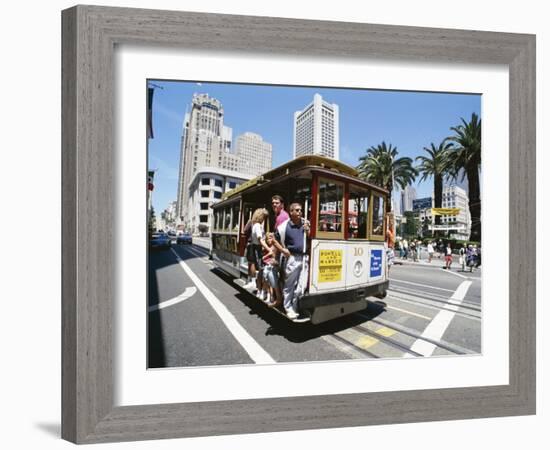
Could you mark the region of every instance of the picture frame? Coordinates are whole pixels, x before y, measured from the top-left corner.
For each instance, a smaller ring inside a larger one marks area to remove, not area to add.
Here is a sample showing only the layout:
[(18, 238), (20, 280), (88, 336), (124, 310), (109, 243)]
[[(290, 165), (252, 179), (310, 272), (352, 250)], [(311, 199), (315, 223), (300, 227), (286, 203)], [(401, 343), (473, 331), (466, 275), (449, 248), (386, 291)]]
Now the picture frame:
[[(62, 430), (62, 438), (77, 443), (90, 443), (251, 433), (534, 414), (536, 410), (535, 285), (536, 238), (535, 157), (535, 39), (534, 35), (305, 20), (90, 6), (76, 6), (62, 12)], [(121, 43), (185, 48), (203, 51), (217, 50), (343, 58), (380, 58), (396, 60), (506, 65), (509, 69), (510, 102), (509, 251), (509, 384), (503, 385), (387, 392), (128, 406), (114, 406), (113, 380), (114, 288), (113, 233), (114, 183), (114, 48)]]

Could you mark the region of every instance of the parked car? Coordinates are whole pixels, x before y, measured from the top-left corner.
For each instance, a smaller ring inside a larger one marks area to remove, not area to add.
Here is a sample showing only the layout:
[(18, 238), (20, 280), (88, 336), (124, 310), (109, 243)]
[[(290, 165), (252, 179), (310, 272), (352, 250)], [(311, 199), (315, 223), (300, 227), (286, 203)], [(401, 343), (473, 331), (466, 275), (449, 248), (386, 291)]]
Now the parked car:
[(169, 236), (164, 233), (153, 233), (150, 240), (150, 248), (153, 249), (157, 248), (159, 249), (163, 249), (168, 250), (171, 246), (171, 240)]
[(178, 236), (177, 235), (176, 242), (178, 244), (192, 244), (192, 237), (191, 233), (184, 233)]

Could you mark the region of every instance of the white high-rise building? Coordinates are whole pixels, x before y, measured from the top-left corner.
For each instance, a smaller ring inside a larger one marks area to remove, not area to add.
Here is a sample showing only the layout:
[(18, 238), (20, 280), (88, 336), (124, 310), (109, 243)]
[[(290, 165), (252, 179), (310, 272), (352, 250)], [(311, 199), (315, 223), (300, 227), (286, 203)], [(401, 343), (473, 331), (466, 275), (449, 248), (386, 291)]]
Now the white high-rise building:
[(261, 135), (250, 132), (246, 132), (236, 138), (236, 153), (238, 157), (238, 172), (254, 176), (262, 174), (268, 171), (272, 168), (272, 145), (264, 141)]
[(393, 211), (396, 216), (401, 216), (402, 214), (401, 196), (401, 192), (394, 192), (391, 199), (392, 203)]
[(433, 232), (444, 232), (446, 236), (456, 239), (467, 240), (469, 239), (471, 228), (471, 219), (469, 209), (469, 200), (465, 190), (459, 186), (454, 185), (443, 186), (442, 204), (441, 208), (458, 208), (460, 212), (456, 215), (441, 215), (441, 225), (435, 225), (435, 218), (432, 214), (432, 209), (435, 203), (433, 191), (431, 198), (431, 207), (417, 208), (416, 213), (419, 220), (422, 221), (426, 218), (430, 224), (430, 230)]
[(186, 208), (189, 196), (189, 186), (197, 170), (205, 166), (226, 168), (230, 170), (237, 170), (238, 162), (237, 156), (231, 152), (232, 138), (232, 129), (224, 125), (224, 111), (220, 101), (205, 94), (194, 94), (191, 105), (191, 111), (185, 114), (181, 145), (178, 191), (177, 200), (177, 215), (180, 219), (187, 214)]
[(413, 202), (417, 197), (415, 188), (409, 185), (401, 192), (401, 212), (402, 214), (408, 211), (413, 211)]
[(313, 101), (302, 110), (294, 113), (294, 158), (305, 155), (315, 154), (339, 160), (339, 108), (337, 104), (331, 104), (323, 100), (321, 95), (315, 93)]
[(441, 216), (441, 223), (443, 226), (456, 227), (455, 237), (459, 239), (469, 239), (471, 228), (471, 218), (469, 208), (469, 200), (466, 191), (461, 187), (457, 185), (443, 186), (442, 208), (459, 208), (460, 210), (459, 214), (455, 216)]

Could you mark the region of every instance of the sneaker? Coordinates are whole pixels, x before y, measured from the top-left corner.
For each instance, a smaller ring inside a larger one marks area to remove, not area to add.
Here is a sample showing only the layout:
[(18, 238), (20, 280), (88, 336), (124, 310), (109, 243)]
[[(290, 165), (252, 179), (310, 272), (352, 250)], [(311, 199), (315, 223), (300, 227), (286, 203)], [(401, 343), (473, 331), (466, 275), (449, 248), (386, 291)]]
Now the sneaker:
[(291, 309), (290, 309), (286, 311), (286, 314), (289, 319), (294, 320), (298, 318), (299, 316), (299, 314)]
[(299, 323), (309, 322), (311, 320), (311, 316), (308, 312), (304, 312), (300, 314), (292, 321)]
[(243, 288), (247, 290), (256, 290), (257, 288), (255, 280), (251, 280), (253, 281), (249, 281), (247, 284), (243, 285)]
[(258, 298), (259, 299), (263, 301), (265, 300), (265, 295), (266, 297), (265, 290), (264, 292), (263, 290), (259, 292), (257, 296)]

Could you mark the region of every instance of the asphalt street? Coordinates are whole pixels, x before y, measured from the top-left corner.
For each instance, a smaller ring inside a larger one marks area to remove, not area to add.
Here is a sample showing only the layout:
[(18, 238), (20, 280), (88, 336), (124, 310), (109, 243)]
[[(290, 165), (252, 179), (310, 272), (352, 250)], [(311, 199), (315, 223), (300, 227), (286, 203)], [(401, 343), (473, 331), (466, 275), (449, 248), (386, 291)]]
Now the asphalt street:
[(318, 325), (292, 323), (234, 284), (232, 278), (216, 268), (208, 258), (207, 240), (195, 239), (193, 245), (173, 245), (171, 249), (150, 252), (148, 282), (149, 297), (148, 326), (148, 364), (150, 368), (272, 363), (279, 362), (318, 361), (377, 358), (426, 357), (467, 355), (481, 353), (481, 271), (462, 273), (456, 265), (450, 271), (444, 270), (442, 260), (434, 259), (431, 264), (406, 262), (392, 267), (390, 273), (390, 289), (383, 301), (372, 297), (366, 310)]

